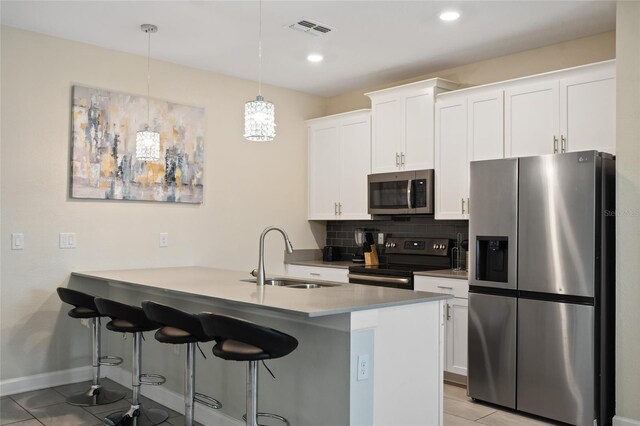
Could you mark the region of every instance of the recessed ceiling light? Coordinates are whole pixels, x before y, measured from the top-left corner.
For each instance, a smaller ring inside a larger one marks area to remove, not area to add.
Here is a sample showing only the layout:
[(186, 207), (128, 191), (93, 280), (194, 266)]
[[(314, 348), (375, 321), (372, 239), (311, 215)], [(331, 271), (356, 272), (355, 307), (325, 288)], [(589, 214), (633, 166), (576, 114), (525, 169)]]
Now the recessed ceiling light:
[(307, 57), (307, 61), (315, 63), (320, 62), (323, 60), (323, 56), (320, 54), (309, 54)]
[(460, 16), (460, 13), (456, 11), (446, 11), (442, 13), (441, 13), (439, 17), (441, 20), (446, 21), (453, 21), (457, 20)]

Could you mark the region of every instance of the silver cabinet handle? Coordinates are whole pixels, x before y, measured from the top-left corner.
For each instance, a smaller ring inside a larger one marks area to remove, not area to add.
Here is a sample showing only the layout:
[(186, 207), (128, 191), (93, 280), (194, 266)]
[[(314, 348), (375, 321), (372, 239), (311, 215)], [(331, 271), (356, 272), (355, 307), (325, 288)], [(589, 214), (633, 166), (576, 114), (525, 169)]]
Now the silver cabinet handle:
[(467, 198), (467, 214), (470, 214), (470, 205), (469, 198)]
[(558, 139), (554, 134), (553, 139), (553, 145), (554, 143), (553, 153), (556, 154), (558, 153)]
[(337, 217), (338, 213), (338, 203), (336, 203), (338, 202), (334, 203), (334, 215), (336, 215)]
[(561, 135), (561, 152), (563, 153), (567, 152), (566, 149), (566, 143), (567, 141), (564, 135)]
[(319, 273), (310, 272), (309, 275), (312, 276), (318, 276), (318, 278), (321, 274)]
[(403, 166), (405, 165), (405, 153), (402, 152), (400, 155), (400, 165)]
[(447, 302), (446, 309), (446, 316), (447, 320), (450, 320), (451, 319), (450, 310), (450, 306)]
[(464, 198), (461, 198), (461, 202), (462, 214), (465, 214), (465, 203)]
[(437, 286), (437, 288), (449, 290), (453, 290), (453, 287), (439, 286)]
[(342, 214), (341, 207), (342, 209), (342, 204), (340, 203), (338, 203), (338, 215), (341, 215)]
[(400, 157), (398, 152), (397, 151), (395, 155), (396, 157), (396, 167), (399, 167), (400, 165)]

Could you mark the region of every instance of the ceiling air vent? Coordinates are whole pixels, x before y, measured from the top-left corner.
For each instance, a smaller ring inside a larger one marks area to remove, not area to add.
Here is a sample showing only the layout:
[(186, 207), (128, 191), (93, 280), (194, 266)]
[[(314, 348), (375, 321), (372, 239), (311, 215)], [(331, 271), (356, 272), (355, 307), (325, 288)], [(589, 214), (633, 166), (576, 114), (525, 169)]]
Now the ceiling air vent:
[(293, 24), (289, 25), (289, 28), (312, 35), (316, 36), (320, 36), (328, 33), (333, 30), (325, 25), (321, 24), (316, 21), (306, 18), (302, 18), (297, 22)]

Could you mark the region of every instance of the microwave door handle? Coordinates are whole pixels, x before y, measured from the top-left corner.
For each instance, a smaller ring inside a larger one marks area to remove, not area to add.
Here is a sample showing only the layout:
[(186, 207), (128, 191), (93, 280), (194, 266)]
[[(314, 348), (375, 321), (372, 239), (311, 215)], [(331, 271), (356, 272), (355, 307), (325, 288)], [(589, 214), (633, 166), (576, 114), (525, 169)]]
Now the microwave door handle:
[(414, 208), (412, 206), (412, 180), (408, 180), (407, 187), (407, 200), (408, 208), (410, 209)]

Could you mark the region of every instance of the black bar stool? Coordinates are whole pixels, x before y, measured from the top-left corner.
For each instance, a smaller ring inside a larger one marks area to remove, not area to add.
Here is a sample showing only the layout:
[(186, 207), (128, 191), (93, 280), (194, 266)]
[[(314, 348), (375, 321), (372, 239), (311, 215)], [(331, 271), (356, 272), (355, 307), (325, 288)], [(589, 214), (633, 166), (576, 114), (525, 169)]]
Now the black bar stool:
[(99, 313), (94, 301), (95, 296), (71, 289), (59, 287), (57, 290), (60, 300), (75, 307), (68, 312), (69, 317), (80, 319), (91, 319), (93, 347), (92, 356), (93, 379), (89, 391), (84, 391), (70, 396), (66, 400), (69, 404), (81, 406), (93, 406), (107, 404), (115, 402), (124, 398), (124, 393), (103, 387), (100, 383), (100, 365), (118, 365), (122, 363), (122, 359), (118, 357), (108, 356), (101, 356), (101, 328), (100, 319), (103, 315)]
[(108, 330), (133, 334), (132, 381), (132, 406), (125, 412), (118, 412), (107, 415), (104, 420), (108, 426), (123, 425), (142, 426), (159, 424), (168, 418), (168, 413), (164, 410), (153, 408), (142, 408), (140, 402), (140, 388), (141, 384), (162, 385), (166, 380), (163, 376), (155, 374), (141, 374), (142, 355), (141, 350), (142, 332), (159, 329), (160, 325), (148, 319), (141, 308), (102, 298), (96, 298), (95, 303), (100, 313), (110, 317), (111, 321), (106, 326)]
[(205, 334), (198, 316), (164, 305), (149, 301), (142, 301), (143, 310), (149, 319), (163, 326), (155, 334), (155, 338), (162, 343), (186, 345), (185, 382), (185, 426), (194, 426), (194, 401), (215, 409), (223, 407), (219, 401), (206, 395), (195, 392), (195, 351), (197, 342), (208, 342), (215, 339)]
[(226, 360), (247, 361), (246, 398), (246, 406), (247, 412), (244, 418), (247, 426), (258, 426), (258, 417), (267, 417), (282, 421), (285, 425), (290, 426), (289, 421), (284, 417), (270, 413), (258, 413), (257, 405), (258, 399), (258, 362), (270, 359), (280, 358), (289, 354), (298, 346), (298, 342), (294, 337), (273, 329), (261, 326), (251, 322), (228, 316), (209, 313), (201, 313), (199, 315), (204, 331), (215, 339), (217, 343), (212, 350), (214, 355)]

